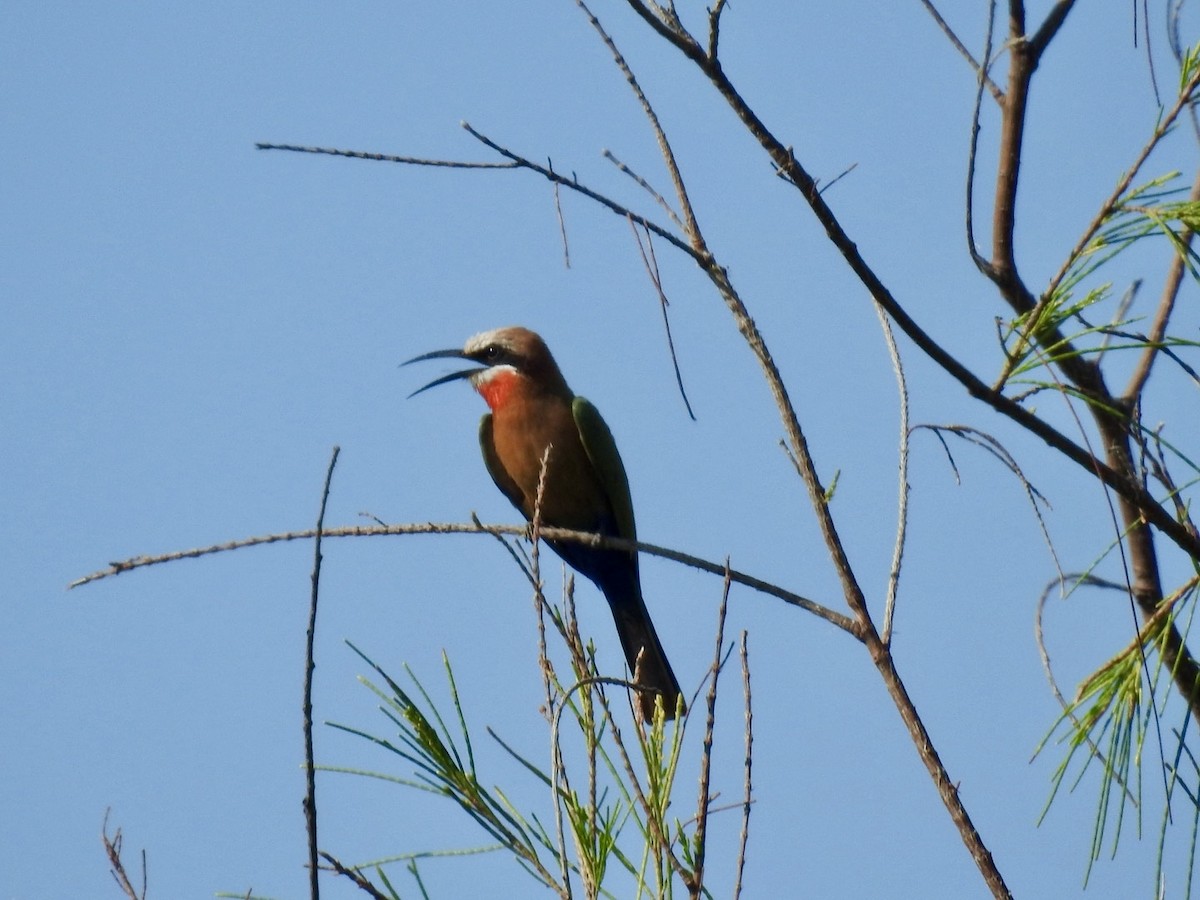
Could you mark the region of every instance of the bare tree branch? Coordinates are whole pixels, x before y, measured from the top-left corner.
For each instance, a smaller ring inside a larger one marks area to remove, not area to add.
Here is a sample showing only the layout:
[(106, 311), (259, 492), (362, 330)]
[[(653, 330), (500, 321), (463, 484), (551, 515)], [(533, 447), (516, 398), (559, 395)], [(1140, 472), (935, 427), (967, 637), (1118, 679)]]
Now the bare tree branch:
[(140, 893), (133, 885), (122, 858), (123, 840), (122, 830), (118, 827), (111, 838), (107, 831), (107, 824), (111, 809), (105, 811), (102, 829), (102, 840), (110, 866), (110, 874), (129, 900), (146, 900), (147, 890), (147, 867), (145, 849), (141, 854), (142, 875)]
[(1029, 40), (1035, 54), (1039, 59), (1064, 23), (1068, 14), (1074, 6), (1075, 0), (1058, 0), (1052, 8), (1036, 33)]
[(356, 868), (347, 867), (336, 858), (322, 851), (321, 856), (333, 871), (348, 878), (361, 890), (376, 900), (391, 900), (383, 894)]
[(359, 159), (431, 167), (439, 167), (461, 169), (508, 169), (519, 168), (523, 164), (516, 162), (476, 162), (434, 159), (406, 156), (401, 156), (324, 147), (266, 143), (259, 142), (255, 146), (258, 150), (275, 150), (322, 155), (331, 155)]
[[(968, 393), (1024, 427), (1138, 507), (1147, 520), (1187, 553), (1200, 559), (1200, 543), (1174, 519), (1129, 472), (1110, 466), (997, 389), (991, 388), (924, 331), (896, 299), (861, 254), (855, 241), (847, 234), (817, 188), (816, 182), (796, 158), (792, 150), (780, 142), (756, 115), (725, 74), (718, 61), (709, 61), (693, 38), (678, 35), (656, 18), (651, 10), (638, 0), (625, 0), (639, 16), (695, 64), (727, 102), (784, 176), (801, 192), (830, 239), (872, 297), (912, 341), (939, 366), (967, 389)], [(1025, 289), (1025, 308), (1032, 308), (1035, 302)]]
[[(153, 556), (139, 556), (109, 564), (107, 568), (75, 580), (67, 587), (74, 588), (136, 569), (255, 546), (316, 538), (314, 529), (270, 534)], [(436, 523), (326, 528), (319, 533), (324, 538), (370, 537), (418, 534), (475, 534), (523, 537), (528, 534), (528, 525), (496, 525)], [(653, 544), (558, 528), (543, 527), (540, 535), (549, 540), (575, 542), (591, 546), (637, 551), (687, 565), (723, 578), (725, 570), (723, 565)], [(860, 626), (852, 619), (817, 602), (737, 570), (730, 570), (730, 576), (734, 582), (779, 599), (813, 614), (860, 640)]]

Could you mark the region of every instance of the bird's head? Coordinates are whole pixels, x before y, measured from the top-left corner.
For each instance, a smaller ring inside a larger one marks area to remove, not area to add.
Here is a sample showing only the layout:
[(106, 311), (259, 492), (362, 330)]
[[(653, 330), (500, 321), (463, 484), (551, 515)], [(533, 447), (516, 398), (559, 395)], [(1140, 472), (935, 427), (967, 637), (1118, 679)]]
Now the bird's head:
[(432, 351), (407, 360), (403, 365), (431, 359), (449, 358), (469, 360), (477, 366), (441, 376), (409, 395), (414, 396), (438, 385), (461, 379), (467, 379), (493, 410), (500, 408), (514, 388), (542, 389), (570, 396), (570, 392), (548, 348), (539, 335), (523, 327), (511, 326), (480, 333), (468, 339), (463, 348)]

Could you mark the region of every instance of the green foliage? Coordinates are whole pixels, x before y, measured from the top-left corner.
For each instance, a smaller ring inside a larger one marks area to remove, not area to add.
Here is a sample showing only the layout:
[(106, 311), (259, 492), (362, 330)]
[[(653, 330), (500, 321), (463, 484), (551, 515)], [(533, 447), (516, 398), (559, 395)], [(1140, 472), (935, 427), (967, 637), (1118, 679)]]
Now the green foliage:
[[(1113, 299), (1112, 283), (1105, 282), (1086, 289), (1081, 297), (1076, 297), (1085, 282), (1111, 261), (1146, 238), (1163, 237), (1172, 245), (1194, 279), (1200, 280), (1197, 254), (1186, 239), (1187, 232), (1200, 226), (1200, 203), (1178, 199), (1183, 189), (1170, 186), (1180, 175), (1174, 171), (1131, 189), (1119, 198), (1092, 239), (1072, 258), (1061, 280), (1030, 310), (1008, 321), (999, 335), (1008, 362), (1007, 375), (1016, 378), (1075, 357), (1098, 357), (1119, 351), (1200, 347), (1196, 340), (1169, 335), (1156, 342), (1129, 330), (1139, 319), (1126, 316), (1127, 301), (1121, 300), (1103, 324), (1093, 324), (1084, 317), (1085, 312), (1098, 312)], [(1017, 381), (1039, 390), (1062, 387), (1056, 380)]]
[[(1193, 759), (1179, 731), (1172, 765), (1166, 762), (1159, 721), (1175, 696), (1170, 687), (1171, 674), (1164, 661), (1163, 650), (1167, 633), (1186, 611), (1185, 634), (1195, 611), (1194, 597), (1200, 580), (1197, 576), (1164, 600), (1153, 617), (1145, 622), (1137, 639), (1083, 681), (1076, 695), (1034, 753), (1041, 754), (1055, 735), (1067, 751), (1053, 774), (1053, 788), (1038, 822), (1045, 818), (1060, 789), (1066, 784), (1074, 791), (1089, 770), (1098, 767), (1100, 780), (1092, 840), (1084, 881), (1085, 885), (1109, 838), (1111, 855), (1116, 855), (1127, 811), (1134, 815), (1139, 838), (1142, 831), (1142, 767), (1147, 758), (1163, 761), (1167, 806), (1159, 836), (1160, 853), (1167, 840), (1172, 796), (1178, 790), (1192, 806), (1193, 841), (1200, 818), (1200, 807), (1195, 806), (1200, 780), (1200, 770), (1193, 765), (1193, 780), (1190, 788), (1181, 772), (1180, 761)], [(1088, 576), (1083, 576), (1074, 585), (1097, 584)], [(1121, 585), (1101, 584), (1118, 590)]]
[(1186, 91), (1200, 69), (1200, 43), (1191, 47), (1184, 48), (1180, 63), (1179, 90), (1181, 94)]
[(1108, 829), (1112, 828), (1112, 849), (1115, 854), (1127, 808), (1132, 807), (1138, 816), (1137, 825), (1140, 834), (1141, 781), (1139, 768), (1134, 765), (1135, 758), (1140, 758), (1146, 733), (1147, 714), (1142, 679), (1144, 646), (1137, 644), (1123, 651), (1094, 673), (1081, 685), (1076, 696), (1036, 751), (1041, 754), (1053, 733), (1063, 730), (1067, 753), (1054, 772), (1052, 790), (1039, 822), (1045, 817), (1057, 794), (1067, 780), (1078, 754), (1082, 751), (1082, 762), (1071, 784), (1073, 790), (1093, 764), (1100, 767), (1100, 781), (1097, 810), (1085, 882), (1090, 875), (1092, 864), (1099, 859)]
[[(436, 701), (406, 665), (407, 688), (400, 685), (384, 669), (351, 644), (380, 680), (360, 679), (381, 701), (380, 710), (396, 733), (382, 738), (355, 727), (333, 726), (366, 739), (403, 761), (412, 775), (323, 768), (381, 779), (450, 799), (493, 844), (453, 853), (506, 852), (539, 883), (566, 898), (582, 884), (584, 897), (670, 898), (682, 883), (688, 896), (710, 896), (700, 883), (696, 820), (681, 821), (671, 813), (687, 718), (681, 714), (668, 723), (659, 702), (654, 722), (633, 725), (634, 741), (624, 739), (604, 689), (615, 682), (597, 675), (590, 648), (580, 641), (570, 606), (566, 616), (548, 606), (549, 618), (570, 642), (574, 683), (564, 691), (547, 661), (548, 690), (558, 699), (548, 717), (553, 749), (549, 769), (543, 768), (489, 730), (489, 735), (525, 776), (530, 776), (550, 796), (550, 814), (522, 810), (506, 790), (480, 771), (472, 740), (472, 730), (460, 699), (449, 660), (445, 660), (448, 700)], [(425, 897), (415, 860), (445, 853), (405, 853), (355, 867), (373, 869), (382, 890), (397, 896), (384, 867), (403, 861)], [(568, 731), (573, 751), (567, 759), (560, 730)]]
[[(1175, 171), (1126, 188), (1104, 207), (1033, 307), (998, 328), (1006, 365), (997, 385), (1021, 385), (1020, 401), (1051, 391), (1074, 409), (1077, 400), (1128, 435), (1134, 478), (1164, 494), (1182, 522), (1188, 519), (1187, 491), (1200, 482), (1200, 470), (1188, 455), (1164, 437), (1161, 424), (1152, 430), (1142, 424), (1143, 395), (1152, 364), (1171, 362), (1200, 385), (1195, 366), (1184, 355), (1200, 347), (1194, 333), (1170, 334), (1173, 289), (1149, 312), (1138, 311), (1138, 281), (1124, 291), (1114, 291), (1111, 263), (1150, 240), (1166, 240), (1183, 272), (1200, 282), (1200, 258), (1192, 246), (1192, 233), (1200, 228), (1200, 204), (1189, 198)], [(1130, 824), (1140, 838), (1143, 829), (1143, 768), (1149, 763), (1154, 786), (1161, 780), (1165, 814), (1159, 833), (1159, 879), (1166, 879), (1160, 859), (1180, 807), (1187, 807), (1180, 819), (1192, 822), (1185, 894), (1189, 896), (1200, 821), (1200, 772), (1186, 743), (1192, 713), (1184, 698), (1183, 727), (1173, 729), (1175, 747), (1167, 747), (1162, 720), (1180, 698), (1173, 689), (1175, 652), (1169, 649), (1169, 637), (1186, 642), (1195, 608), (1197, 578), (1191, 578), (1147, 613), (1129, 599), (1133, 621), (1145, 616), (1133, 641), (1085, 679), (1035, 752), (1044, 753), (1052, 740), (1064, 749), (1042, 817), (1046, 816), (1062, 788), (1076, 789), (1090, 772), (1098, 787), (1092, 837), (1084, 879), (1085, 885), (1103, 852), (1115, 853)], [(1124, 534), (1114, 512), (1114, 539), (1076, 579), (1069, 594), (1088, 584), (1132, 595), (1134, 583), (1146, 591), (1146, 579), (1130, 575), (1128, 532), (1141, 524), (1126, 518)], [(1181, 96), (1196, 91), (1200, 45), (1185, 51), (1181, 59)], [(1112, 378), (1116, 358), (1128, 362), (1129, 385), (1125, 393), (1092, 387)], [(1102, 565), (1119, 565), (1123, 577), (1107, 582), (1093, 575)], [(1134, 171), (1168, 130), (1157, 128)], [(1189, 471), (1181, 486), (1170, 469), (1180, 463)], [(1102, 459), (1107, 452), (1088, 445)], [(1084, 418), (1074, 413), (1081, 432)]]

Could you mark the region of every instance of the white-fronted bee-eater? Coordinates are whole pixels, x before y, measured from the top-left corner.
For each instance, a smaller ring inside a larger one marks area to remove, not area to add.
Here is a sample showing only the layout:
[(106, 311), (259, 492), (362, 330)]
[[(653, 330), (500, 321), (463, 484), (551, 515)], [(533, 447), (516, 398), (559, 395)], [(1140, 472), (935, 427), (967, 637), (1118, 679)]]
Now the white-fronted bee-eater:
[[(462, 349), (438, 350), (407, 361), (452, 358), (468, 360), (477, 366), (438, 378), (414, 393), (461, 378), (469, 381), (491, 409), (480, 419), (479, 438), (485, 466), (497, 486), (528, 520), (533, 518), (544, 454), (549, 449), (540, 513), (542, 525), (636, 540), (636, 527), (627, 476), (611, 432), (592, 403), (572, 392), (542, 338), (522, 327), (505, 327), (473, 336)], [(652, 717), (656, 698), (661, 698), (667, 719), (674, 716), (681, 693), (643, 600), (636, 552), (565, 541), (547, 541), (567, 564), (596, 584), (609, 602), (625, 657), (639, 689), (640, 712), (647, 721)]]

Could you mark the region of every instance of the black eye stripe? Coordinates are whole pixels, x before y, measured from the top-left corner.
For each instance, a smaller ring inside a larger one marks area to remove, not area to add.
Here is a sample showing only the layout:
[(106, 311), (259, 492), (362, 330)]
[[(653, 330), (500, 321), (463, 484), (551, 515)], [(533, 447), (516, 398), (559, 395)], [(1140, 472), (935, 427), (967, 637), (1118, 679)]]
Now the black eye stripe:
[(507, 364), (516, 366), (518, 358), (511, 349), (500, 343), (489, 343), (467, 353), (470, 358), (482, 364), (493, 365)]

